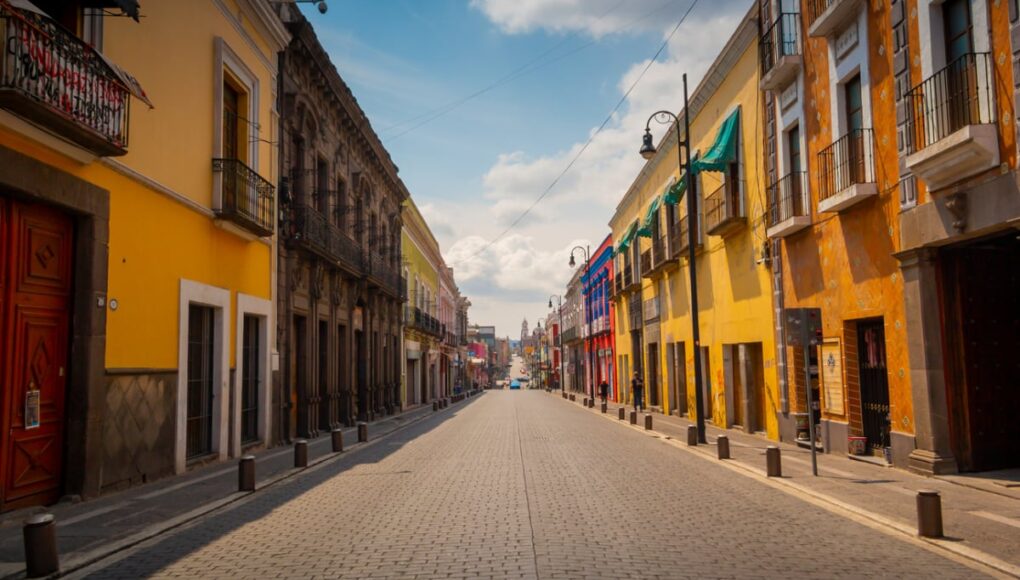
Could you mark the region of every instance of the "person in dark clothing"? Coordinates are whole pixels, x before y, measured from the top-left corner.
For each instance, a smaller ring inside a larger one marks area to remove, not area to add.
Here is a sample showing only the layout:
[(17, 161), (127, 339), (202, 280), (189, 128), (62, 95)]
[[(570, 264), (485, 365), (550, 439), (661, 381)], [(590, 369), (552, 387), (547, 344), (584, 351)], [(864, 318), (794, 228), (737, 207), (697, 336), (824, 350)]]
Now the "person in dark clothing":
[(643, 410), (643, 381), (641, 380), (639, 372), (635, 372), (632, 382), (633, 400), (634, 408), (635, 412)]
[(602, 404), (607, 402), (608, 391), (609, 387), (607, 382), (604, 378), (599, 385), (599, 387), (601, 400)]

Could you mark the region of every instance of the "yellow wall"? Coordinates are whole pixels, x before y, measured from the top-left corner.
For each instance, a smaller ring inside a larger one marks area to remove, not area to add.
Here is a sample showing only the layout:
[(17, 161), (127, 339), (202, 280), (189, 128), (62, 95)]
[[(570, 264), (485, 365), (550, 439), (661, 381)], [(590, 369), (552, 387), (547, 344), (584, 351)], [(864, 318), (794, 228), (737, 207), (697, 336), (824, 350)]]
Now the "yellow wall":
[[(694, 151), (706, 151), (714, 141), (720, 125), (739, 104), (741, 111), (743, 194), (748, 225), (724, 238), (705, 234), (702, 220), (702, 247), (696, 258), (701, 345), (709, 348), (709, 362), (713, 396), (713, 415), (710, 419), (717, 425), (726, 425), (724, 346), (745, 343), (761, 343), (764, 384), (766, 429), (769, 437), (778, 438), (777, 412), (779, 404), (775, 364), (774, 327), (771, 298), (771, 274), (767, 267), (756, 263), (766, 239), (763, 219), (765, 200), (759, 133), (763, 125), (758, 102), (757, 47), (752, 41), (690, 124)], [(654, 279), (642, 278), (642, 302), (659, 295), (661, 283), (659, 336), (651, 339), (659, 344), (659, 400), (664, 412), (670, 413), (667, 374), (667, 344), (682, 341), (685, 346), (688, 409), (695, 409), (694, 350), (692, 346), (689, 296), (690, 283), (687, 257), (681, 257), (679, 267)], [(661, 164), (650, 163), (645, 170), (649, 172), (629, 206), (620, 210), (613, 223), (614, 239), (618, 239), (635, 219), (643, 219), (648, 206), (677, 171), (675, 146), (660, 148)], [(632, 357), (626, 293), (617, 302), (617, 363), (621, 353)], [(698, 182), (699, 212), (704, 212), (704, 198), (722, 183), (717, 172), (702, 173)], [(638, 238), (641, 252), (651, 247), (651, 238)], [(679, 204), (680, 215), (686, 215), (686, 199)], [(646, 324), (644, 344), (650, 342)], [(665, 209), (659, 215), (665, 225)], [(649, 366), (646, 359), (643, 366), (647, 374)]]
[[(275, 54), (249, 21), (240, 25), (252, 36), (246, 40), (213, 2), (154, 2), (146, 4), (140, 24), (126, 18), (105, 18), (104, 54), (136, 77), (154, 104), (153, 110), (132, 97), (128, 153), (114, 160), (155, 183), (129, 177), (101, 159), (84, 165), (7, 129), (0, 128), (0, 143), (110, 191), (108, 301), (116, 299), (118, 310), (107, 309), (106, 367), (110, 368), (171, 369), (177, 368), (179, 287), (182, 278), (231, 290), (231, 334), (234, 330), (233, 310), (237, 291), (271, 300), (272, 292), (273, 247), (269, 241), (249, 241), (216, 225), (211, 214), (214, 121), (214, 38), (219, 35), (258, 80), (258, 118), (264, 143), (258, 144), (259, 173), (276, 186), (276, 158), (273, 101)], [(174, 199), (167, 191), (198, 204), (196, 208)], [(233, 366), (235, 340), (229, 337)]]

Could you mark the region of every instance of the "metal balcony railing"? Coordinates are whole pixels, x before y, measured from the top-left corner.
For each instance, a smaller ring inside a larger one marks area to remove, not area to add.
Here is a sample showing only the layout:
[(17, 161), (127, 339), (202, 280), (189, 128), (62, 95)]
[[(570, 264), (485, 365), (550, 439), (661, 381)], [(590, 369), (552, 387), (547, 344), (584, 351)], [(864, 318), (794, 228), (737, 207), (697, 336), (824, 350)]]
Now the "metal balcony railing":
[(641, 328), (643, 320), (643, 307), (642, 298), (639, 293), (631, 295), (628, 302), (628, 320), (630, 325), (630, 329), (633, 330)]
[(970, 53), (963, 55), (910, 90), (906, 95), (909, 106), (909, 135), (912, 140), (912, 151), (919, 151), (945, 138), (965, 126), (994, 123), (995, 106), (994, 83), (994, 64), (990, 53)]
[(652, 248), (652, 269), (659, 269), (665, 262), (667, 258), (666, 251), (666, 236), (653, 237)]
[(680, 221), (670, 221), (667, 227), (668, 235), (668, 243), (669, 259), (672, 260), (679, 258), (681, 246), (680, 229)]
[(706, 231), (710, 234), (721, 234), (730, 226), (738, 222), (743, 221), (743, 217), (738, 199), (738, 194), (731, 190), (738, 184), (726, 182), (705, 198), (705, 208), (704, 213)]
[(808, 191), (806, 172), (794, 172), (785, 176), (770, 186), (767, 191), (767, 200), (766, 227), (770, 228), (793, 217), (810, 215), (805, 199)]
[(229, 220), (262, 237), (271, 235), (275, 228), (275, 203), (274, 186), (238, 159), (217, 159), (212, 160), (213, 172), (221, 175), (221, 194), (220, 207), (217, 211), (217, 216)]
[(130, 92), (118, 74), (96, 50), (53, 21), (32, 11), (3, 8), (0, 12), (0, 30), (3, 36), (3, 52), (0, 56), (0, 106), (43, 126), (100, 155), (124, 155), (128, 144)]
[(776, 20), (769, 24), (762, 34), (760, 41), (761, 73), (763, 77), (772, 70), (784, 56), (795, 56), (801, 54), (800, 14), (795, 12), (785, 12), (779, 14)]
[(807, 6), (808, 26), (810, 27), (820, 15), (821, 15), (831, 6), (843, 0), (807, 0)]
[(353, 272), (360, 272), (362, 268), (362, 255), (358, 244), (345, 233), (329, 222), (327, 217), (312, 206), (299, 204), (292, 207), (293, 230), (292, 231), (293, 241), (299, 245), (335, 264), (340, 265)]
[(874, 183), (873, 137), (871, 129), (858, 129), (848, 133), (819, 153), (819, 200), (823, 200), (835, 195), (856, 184)]
[(615, 282), (614, 287), (614, 294), (620, 294), (623, 290), (623, 278), (622, 273), (618, 272), (614, 275)]
[(362, 259), (363, 273), (367, 277), (374, 283), (394, 296), (402, 297), (401, 278), (400, 272), (390, 264), (387, 258), (373, 252), (365, 252)]
[(642, 277), (649, 277), (652, 273), (652, 268), (651, 249), (642, 252), (640, 256), (640, 272)]
[[(680, 256), (685, 256), (689, 247), (688, 240), (688, 225), (689, 221), (687, 216), (683, 216), (679, 222), (679, 248), (678, 248)], [(696, 241), (695, 246), (696, 248), (701, 246), (699, 233), (697, 230), (697, 223), (695, 220), (695, 237)]]
[(439, 320), (417, 307), (405, 306), (405, 323), (412, 328), (439, 338), (443, 338), (446, 332), (445, 325), (440, 324)]

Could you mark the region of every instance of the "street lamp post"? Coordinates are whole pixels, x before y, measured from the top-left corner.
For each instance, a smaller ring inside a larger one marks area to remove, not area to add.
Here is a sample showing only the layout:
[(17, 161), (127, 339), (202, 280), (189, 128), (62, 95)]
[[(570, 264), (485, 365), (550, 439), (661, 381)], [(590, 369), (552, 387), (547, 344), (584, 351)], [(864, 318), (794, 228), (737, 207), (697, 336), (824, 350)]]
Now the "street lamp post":
[(548, 304), (549, 308), (552, 308), (552, 299), (553, 297), (557, 298), (557, 310), (559, 329), (557, 336), (558, 347), (560, 356), (560, 375), (559, 380), (561, 388), (561, 392), (565, 392), (564, 355), (562, 344), (563, 323), (562, 314), (562, 297), (559, 295), (551, 295)]
[(670, 111), (664, 110), (654, 113), (648, 118), (640, 154), (647, 160), (654, 158), (657, 153), (650, 130), (650, 122), (654, 119), (661, 124), (672, 124), (677, 133), (679, 168), (682, 174), (686, 170), (687, 183), (688, 253), (690, 284), (692, 331), (692, 339), (694, 347), (694, 356), (696, 420), (699, 443), (706, 443), (704, 408), (700, 348), (699, 316), (697, 286), (695, 254), (697, 207), (697, 181), (692, 171), (687, 80), (686, 72), (683, 76), (684, 112), (683, 124), (684, 138), (680, 140), (680, 118)]
[[(590, 246), (578, 246), (573, 247), (570, 254), (569, 267), (575, 267), (574, 252), (579, 251), (584, 252), (585, 262), (585, 268), (583, 277), (589, 277), (590, 253)], [(591, 397), (595, 399), (595, 390), (592, 365), (589, 363), (587, 349), (587, 339), (582, 335), (582, 343), (585, 353), (585, 373), (591, 386)], [(581, 290), (582, 308), (584, 312), (584, 324), (582, 330), (589, 325), (587, 303), (584, 290), (584, 285), (582, 280)]]

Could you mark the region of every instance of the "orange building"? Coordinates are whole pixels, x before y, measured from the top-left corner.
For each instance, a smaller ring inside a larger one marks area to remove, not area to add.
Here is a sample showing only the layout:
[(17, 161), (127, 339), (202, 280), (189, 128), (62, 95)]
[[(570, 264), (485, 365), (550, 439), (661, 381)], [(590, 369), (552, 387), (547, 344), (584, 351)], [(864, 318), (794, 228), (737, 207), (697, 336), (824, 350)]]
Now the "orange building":
[(797, 433), (797, 413), (805, 413), (806, 382), (817, 396), (821, 442), (828, 451), (884, 454), (893, 464), (926, 472), (986, 469), (1020, 465), (1020, 423), (1007, 414), (1020, 407), (1020, 365), (1001, 359), (1018, 348), (1020, 246), (1014, 229), (1019, 218), (1009, 19), (1016, 20), (1016, 3), (995, 3), (984, 0), (895, 0), (891, 3), (850, 0), (806, 0), (802, 5), (764, 0), (761, 5), (761, 83), (765, 108), (765, 151), (770, 183), (766, 221), (773, 254), (778, 307), (819, 307), (823, 323), (823, 344), (810, 349), (806, 373), (801, 349), (781, 348), (777, 362), (785, 374), (789, 406), (782, 429), (787, 438)]

